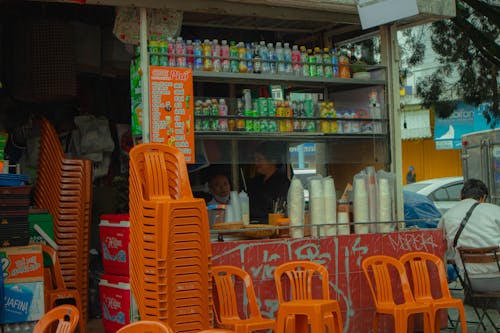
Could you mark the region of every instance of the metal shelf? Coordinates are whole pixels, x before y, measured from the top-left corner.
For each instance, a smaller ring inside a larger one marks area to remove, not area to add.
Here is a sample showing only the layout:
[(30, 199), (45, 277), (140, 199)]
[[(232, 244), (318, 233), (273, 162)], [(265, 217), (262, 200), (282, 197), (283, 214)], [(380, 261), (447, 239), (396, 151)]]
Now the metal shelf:
[(211, 72), (205, 71), (193, 71), (193, 77), (196, 82), (201, 82), (222, 83), (227, 84), (229, 83), (247, 85), (289, 85), (294, 87), (313, 88), (327, 88), (334, 91), (347, 90), (373, 86), (385, 86), (387, 81), (378, 79), (372, 80), (335, 78), (313, 77), (304, 77), (289, 75), (267, 74), (243, 73)]
[(383, 133), (333, 133), (311, 132), (255, 132), (235, 131), (227, 132), (205, 131), (196, 131), (195, 134), (197, 139), (224, 140), (279, 140), (291, 142), (311, 142), (326, 141), (342, 139), (352, 140), (369, 139), (383, 140), (387, 138), (387, 134)]

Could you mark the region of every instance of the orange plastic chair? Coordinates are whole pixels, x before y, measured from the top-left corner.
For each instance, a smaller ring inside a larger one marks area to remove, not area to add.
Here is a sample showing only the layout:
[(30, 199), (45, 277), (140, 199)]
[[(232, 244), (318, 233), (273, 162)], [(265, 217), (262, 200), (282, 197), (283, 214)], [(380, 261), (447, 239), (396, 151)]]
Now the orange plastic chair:
[[(463, 333), (467, 333), (467, 329), (464, 306), (461, 299), (452, 298), (448, 286), (447, 278), (443, 261), (438, 257), (432, 254), (424, 252), (413, 252), (403, 255), (400, 259), (401, 263), (405, 266), (407, 272), (411, 273), (412, 279), (412, 284), (413, 297), (417, 303), (423, 303), (430, 306), (431, 313), (435, 326), (435, 332), (440, 332), (440, 322), (438, 316), (439, 309), (457, 308), (459, 312), (461, 325)], [(431, 287), (431, 278), (429, 274), (429, 265), (433, 265), (438, 273), (440, 287), (441, 293), (441, 297), (433, 297)]]
[[(52, 261), (52, 265), (46, 270), (51, 272), (45, 275), (50, 279), (47, 282), (48, 284), (45, 289), (45, 298), (46, 312), (56, 307), (57, 302), (63, 300), (74, 300), (80, 315), (82, 312), (82, 304), (79, 292), (75, 289), (67, 289), (62, 275), (57, 252), (50, 246), (40, 243), (43, 253), (48, 255)], [(80, 332), (85, 332), (85, 323), (82, 317), (80, 321), (79, 328)]]
[[(373, 322), (373, 328), (372, 332), (376, 333), (378, 330), (378, 318), (381, 314), (393, 316), (394, 320), (395, 332), (400, 333), (407, 333), (408, 323), (409, 317), (415, 314), (422, 313), (424, 316), (424, 332), (428, 332), (433, 326), (433, 318), (428, 304), (416, 303), (412, 295), (408, 279), (403, 264), (398, 260), (389, 256), (377, 255), (363, 259), (362, 267), (369, 285), (376, 308), (375, 316)], [(398, 285), (391, 280), (390, 267), (396, 270), (400, 283), (404, 300), (404, 303), (396, 303), (393, 292)], [(411, 322), (410, 329), (413, 326)]]
[(54, 333), (73, 333), (78, 323), (80, 315), (78, 310), (75, 306), (65, 304), (54, 308), (45, 314), (37, 323), (34, 328), (33, 333), (47, 333), (52, 332), (52, 328), (57, 321), (57, 327)]
[(116, 333), (175, 333), (167, 324), (157, 321), (141, 320), (143, 321), (138, 321), (127, 325), (118, 330)]
[[(329, 291), (329, 275), (327, 269), (320, 264), (310, 261), (293, 261), (281, 265), (277, 267), (274, 273), (274, 277), (277, 289), (279, 305), (278, 316), (276, 327), (276, 332), (295, 332), (299, 333), (308, 331), (309, 319), (312, 332), (324, 332), (325, 324), (328, 328), (328, 332), (332, 332), (343, 333), (343, 326), (341, 312), (339, 304), (336, 300), (330, 300)], [(322, 299), (314, 299), (312, 289), (314, 276), (318, 276), (321, 278), (322, 294)], [(289, 282), (291, 291), (291, 298), (285, 300), (282, 276), (285, 275)]]
[[(257, 302), (251, 277), (246, 271), (234, 266), (221, 265), (212, 267), (212, 277), (214, 281), (218, 298), (218, 307), (215, 307), (215, 319), (218, 326), (227, 329), (234, 330), (235, 333), (247, 333), (257, 330), (270, 329), (274, 329), (275, 324), (275, 320), (262, 317)], [(238, 309), (238, 298), (234, 285), (240, 281), (242, 281), (244, 285), (250, 312), (248, 318), (241, 318)]]

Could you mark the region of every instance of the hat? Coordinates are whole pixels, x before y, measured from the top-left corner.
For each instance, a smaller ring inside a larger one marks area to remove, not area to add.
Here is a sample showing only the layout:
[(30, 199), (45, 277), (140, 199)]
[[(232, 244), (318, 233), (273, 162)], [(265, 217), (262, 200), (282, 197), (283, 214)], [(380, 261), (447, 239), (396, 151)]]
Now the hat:
[(409, 169), (409, 171), (414, 171), (414, 167), (412, 166), (410, 166)]

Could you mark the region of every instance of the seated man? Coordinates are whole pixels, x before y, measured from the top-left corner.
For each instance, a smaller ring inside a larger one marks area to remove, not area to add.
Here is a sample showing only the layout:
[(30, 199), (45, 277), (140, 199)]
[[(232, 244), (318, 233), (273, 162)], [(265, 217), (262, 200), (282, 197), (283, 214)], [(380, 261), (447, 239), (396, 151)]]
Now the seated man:
[[(461, 192), (461, 201), (446, 212), (442, 217), (438, 226), (443, 229), (450, 253), (454, 253), (454, 258), (463, 276), (463, 268), (458, 251), (453, 251), (460, 246), (467, 247), (478, 247), (498, 246), (500, 243), (500, 207), (496, 205), (484, 202), (488, 195), (488, 190), (485, 184), (479, 180), (475, 179), (470, 179), (465, 182)], [(500, 275), (497, 265), (483, 264), (467, 265), (467, 269), (471, 282), (472, 288), (477, 291), (500, 291)], [(462, 222), (469, 211), (471, 211), (466, 223), (458, 237), (455, 247), (453, 246), (456, 235), (459, 231)], [(475, 203), (479, 203), (476, 207), (470, 210)]]

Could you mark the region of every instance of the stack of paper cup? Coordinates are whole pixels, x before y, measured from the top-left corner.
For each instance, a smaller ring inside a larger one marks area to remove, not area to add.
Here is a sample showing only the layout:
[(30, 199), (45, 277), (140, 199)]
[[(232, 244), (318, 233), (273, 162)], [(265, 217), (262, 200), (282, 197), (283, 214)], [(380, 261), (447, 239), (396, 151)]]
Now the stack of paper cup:
[[(369, 221), (374, 222), (377, 220), (377, 206), (378, 202), (377, 197), (376, 174), (374, 167), (368, 167), (367, 170), (366, 186), (368, 191), (369, 213)], [(373, 223), (369, 225), (370, 232), (375, 233), (377, 232), (377, 223)]]
[(354, 194), (353, 198), (354, 218), (354, 223), (363, 222), (365, 223), (361, 224), (355, 224), (355, 234), (365, 234), (369, 233), (369, 224), (365, 222), (369, 222), (369, 207), (368, 196), (365, 184), (365, 177), (355, 177), (353, 187)]
[(312, 236), (319, 236), (318, 232), (320, 231), (317, 226), (324, 223), (325, 211), (323, 188), (321, 179), (315, 178), (316, 179), (311, 179), (310, 184), (309, 199), (310, 197), (309, 205), (311, 218), (312, 232)]
[(297, 178), (293, 178), (289, 187), (287, 208), (288, 210), (288, 216), (291, 220), (290, 225), (290, 236), (293, 238), (304, 238), (304, 231), (303, 227), (304, 221), (304, 190), (301, 181)]
[(391, 190), (390, 186), (389, 179), (385, 178), (379, 178), (378, 187), (378, 221), (381, 222), (378, 226), (378, 231), (384, 233), (392, 231), (392, 227), (391, 223), (383, 223), (392, 221), (392, 211)]
[(323, 227), (321, 234), (327, 236), (333, 236), (337, 234), (337, 228), (336, 221), (337, 223), (336, 199), (336, 195), (334, 181), (332, 177), (324, 177), (322, 183), (323, 183), (324, 205), (324, 217), (326, 226)]

